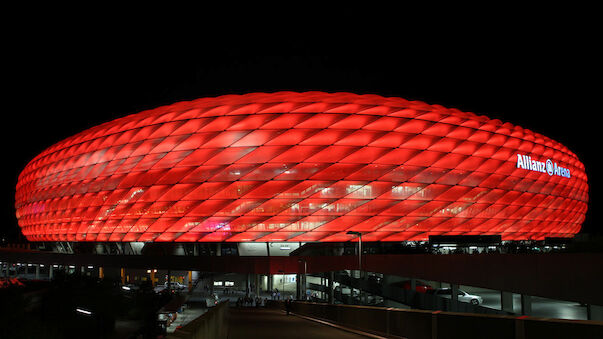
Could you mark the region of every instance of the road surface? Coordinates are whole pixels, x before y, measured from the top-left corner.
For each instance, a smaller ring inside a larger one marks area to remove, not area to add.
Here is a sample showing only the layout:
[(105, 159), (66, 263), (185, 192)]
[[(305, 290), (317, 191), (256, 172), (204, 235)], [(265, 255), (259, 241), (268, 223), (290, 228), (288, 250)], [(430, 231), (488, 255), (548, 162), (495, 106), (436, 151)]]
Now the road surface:
[(341, 338), (346, 339), (367, 338), (367, 337), (342, 330), (326, 325), (292, 315), (287, 316), (283, 311), (270, 309), (258, 308), (237, 308), (231, 307), (229, 311), (229, 328), (228, 339), (270, 338), (289, 339), (330, 338)]

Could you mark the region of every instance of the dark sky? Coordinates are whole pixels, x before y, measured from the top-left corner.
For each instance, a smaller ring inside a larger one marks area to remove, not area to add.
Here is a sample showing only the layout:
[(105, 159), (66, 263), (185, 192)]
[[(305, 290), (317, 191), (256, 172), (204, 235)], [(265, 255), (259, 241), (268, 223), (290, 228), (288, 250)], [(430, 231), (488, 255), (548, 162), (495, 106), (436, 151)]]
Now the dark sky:
[(82, 130), (118, 117), (178, 101), (225, 94), (283, 90), (367, 93), (406, 98), (482, 114), (524, 127), (552, 138), (569, 147), (585, 163), (591, 189), (591, 204), (583, 230), (601, 233), (600, 221), (601, 181), (596, 175), (603, 169), (598, 162), (601, 133), (596, 118), (600, 113), (601, 53), (595, 49), (600, 39), (595, 39), (593, 27), (552, 22), (545, 26), (523, 26), (518, 29), (474, 27), (458, 30), (443, 28), (435, 34), (391, 28), (385, 31), (364, 34), (338, 29), (319, 36), (308, 33), (282, 38), (254, 33), (247, 35), (170, 34), (112, 33), (97, 32), (81, 35), (74, 29), (49, 28), (16, 37), (9, 36), (4, 45), (9, 61), (4, 63), (3, 80), (11, 88), (6, 92), (2, 141), (5, 152), (0, 208), (2, 219), (1, 234), (12, 239), (18, 234), (14, 212), (14, 189), (18, 175), (28, 161), (44, 149), (61, 140)]

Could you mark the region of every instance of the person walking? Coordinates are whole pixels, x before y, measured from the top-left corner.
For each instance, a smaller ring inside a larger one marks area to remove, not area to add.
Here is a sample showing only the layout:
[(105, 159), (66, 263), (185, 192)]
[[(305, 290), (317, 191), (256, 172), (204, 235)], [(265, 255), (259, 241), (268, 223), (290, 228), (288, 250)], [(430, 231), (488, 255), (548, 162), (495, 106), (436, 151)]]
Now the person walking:
[(291, 303), (292, 303), (291, 299), (286, 299), (285, 302), (286, 314), (288, 315), (290, 314), (291, 306), (292, 306)]

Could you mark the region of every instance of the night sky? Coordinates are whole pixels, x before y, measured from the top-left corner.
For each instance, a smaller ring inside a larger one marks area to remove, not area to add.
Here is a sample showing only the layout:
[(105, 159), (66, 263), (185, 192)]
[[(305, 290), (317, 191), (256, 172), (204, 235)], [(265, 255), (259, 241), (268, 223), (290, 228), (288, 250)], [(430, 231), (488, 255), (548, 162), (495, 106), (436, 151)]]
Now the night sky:
[(0, 234), (10, 240), (16, 239), (19, 233), (14, 212), (14, 194), (18, 174), (30, 160), (47, 147), (82, 130), (119, 117), (171, 103), (203, 97), (263, 91), (271, 92), (284, 90), (301, 91), (313, 90), (401, 97), (476, 113), (524, 127), (559, 141), (575, 153), (585, 165), (589, 179), (591, 201), (583, 231), (602, 234), (600, 222), (601, 180), (598, 175), (602, 168), (599, 162), (602, 132), (596, 119), (600, 114), (601, 53), (595, 49), (599, 43), (590, 27), (551, 23), (551, 27), (524, 27), (514, 30), (470, 27), (464, 30), (442, 30), (433, 35), (392, 28), (382, 32), (361, 35), (340, 29), (318, 36), (307, 34), (284, 38), (254, 34), (233, 36), (160, 34), (124, 33), (117, 34), (89, 33), (82, 37), (77, 30), (49, 28), (7, 39), (3, 44), (9, 60), (3, 64), (3, 81), (10, 86), (4, 99), (2, 144), (4, 152), (3, 166), (5, 170), (0, 205), (2, 220)]

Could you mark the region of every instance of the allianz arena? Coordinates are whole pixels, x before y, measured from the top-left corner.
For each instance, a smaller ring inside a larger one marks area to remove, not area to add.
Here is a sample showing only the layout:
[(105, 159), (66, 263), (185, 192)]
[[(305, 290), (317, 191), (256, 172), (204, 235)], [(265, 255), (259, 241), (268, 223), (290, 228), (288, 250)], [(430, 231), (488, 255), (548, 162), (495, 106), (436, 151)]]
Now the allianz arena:
[(526, 129), (486, 117), (415, 101), (371, 95), (312, 92), (282, 92), (229, 95), (183, 102), (130, 115), (87, 130), (58, 143), (36, 156), (19, 175), (16, 191), (16, 214), (23, 233), (29, 241), (192, 242), (342, 242), (356, 238), (347, 231), (362, 232), (363, 241), (426, 241), (430, 235), (500, 235), (503, 240), (540, 240), (546, 237), (571, 237), (579, 231), (587, 210), (588, 186), (584, 166), (572, 152), (557, 142)]

